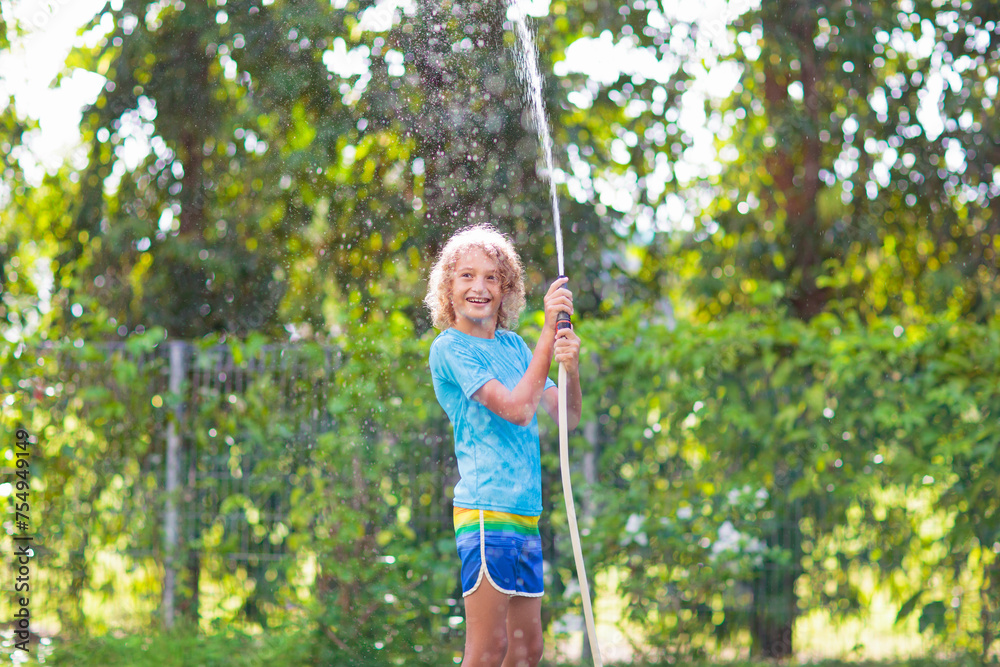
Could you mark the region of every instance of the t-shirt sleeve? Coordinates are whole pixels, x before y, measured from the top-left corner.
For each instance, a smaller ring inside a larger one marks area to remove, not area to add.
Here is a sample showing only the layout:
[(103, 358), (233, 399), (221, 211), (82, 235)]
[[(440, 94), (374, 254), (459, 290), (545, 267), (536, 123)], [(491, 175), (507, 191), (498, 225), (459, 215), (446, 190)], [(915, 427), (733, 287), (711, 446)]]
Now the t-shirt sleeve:
[(472, 395), (491, 379), (495, 379), (495, 375), (490, 371), (480, 357), (472, 350), (456, 344), (452, 341), (438, 340), (432, 346), (430, 356), (430, 364), (432, 375), (442, 381), (453, 383), (460, 388), (467, 399), (471, 399)]

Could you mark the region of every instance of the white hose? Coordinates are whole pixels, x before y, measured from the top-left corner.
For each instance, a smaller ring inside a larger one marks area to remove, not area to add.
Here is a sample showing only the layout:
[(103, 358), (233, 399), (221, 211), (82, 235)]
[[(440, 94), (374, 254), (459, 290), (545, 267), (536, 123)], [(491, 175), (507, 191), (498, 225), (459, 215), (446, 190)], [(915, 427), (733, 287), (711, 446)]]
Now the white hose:
[(604, 667), (597, 641), (589, 588), (582, 551), (571, 484), (568, 448), (568, 414), (566, 381), (567, 375), (564, 365), (560, 363), (558, 378), (558, 409), (560, 466), (569, 530), (578, 578), (580, 583), (586, 627), (595, 667)]

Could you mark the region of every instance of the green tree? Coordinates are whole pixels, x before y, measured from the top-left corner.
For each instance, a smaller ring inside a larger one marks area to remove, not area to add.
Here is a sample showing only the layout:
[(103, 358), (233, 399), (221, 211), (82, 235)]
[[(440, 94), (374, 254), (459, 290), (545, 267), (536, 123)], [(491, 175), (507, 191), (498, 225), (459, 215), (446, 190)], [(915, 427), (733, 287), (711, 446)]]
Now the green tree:
[(728, 129), (721, 144), (735, 149), (719, 177), (707, 181), (715, 196), (706, 213), (718, 230), (697, 246), (701, 280), (695, 282), (707, 313), (753, 306), (755, 295), (773, 288), (796, 317), (807, 319), (823, 311), (862, 313), (865, 317), (893, 314), (915, 321), (940, 313), (950, 318), (983, 319), (995, 311), (997, 280), (995, 256), (996, 221), (990, 204), (1000, 191), (994, 176), (996, 167), (994, 94), (998, 42), (988, 3), (950, 3), (947, 12), (934, 3), (816, 3), (772, 2), (736, 21), (736, 52), (733, 57), (743, 72), (733, 96), (713, 109)]
[[(92, 152), (79, 195), (72, 197), (74, 248), (59, 257), (59, 275), (81, 275), (88, 290), (126, 330), (162, 324), (171, 335), (187, 337), (217, 330), (241, 334), (258, 328), (276, 336), (291, 322), (321, 333), (356, 317), (381, 317), (388, 307), (402, 307), (423, 329), (429, 324), (419, 304), (423, 270), (449, 232), (470, 222), (489, 220), (513, 235), (526, 254), (533, 285), (547, 284), (555, 270), (548, 189), (540, 170), (538, 143), (528, 124), (512, 61), (513, 38), (500, 3), (419, 2), (414, 12), (388, 9), (366, 2), (193, 5), (167, 5), (131, 0), (113, 4), (106, 10), (115, 25), (94, 54), (79, 53), (73, 62), (106, 74), (110, 82), (85, 117), (83, 132)], [(584, 312), (606, 307), (634, 284), (614, 259), (620, 237), (609, 220), (587, 198), (563, 201), (569, 264), (602, 267), (602, 271), (578, 271), (577, 297)], [(558, 144), (602, 159), (622, 108), (612, 104), (595, 119), (563, 106), (564, 83), (549, 73), (545, 90)], [(623, 16), (609, 24), (596, 2), (583, 10), (556, 3), (554, 29), (541, 28), (543, 72), (550, 73), (573, 31), (628, 27)]]
[[(663, 53), (680, 57), (682, 69), (666, 86), (625, 75), (604, 88), (579, 82), (640, 111), (620, 132), (633, 131), (629, 165), (642, 191), (631, 214), (669, 206), (670, 198), (685, 192), (696, 228), (690, 233), (664, 231), (634, 253), (642, 261), (635, 275), (649, 284), (681, 285), (672, 292), (694, 300), (697, 318), (765, 308), (776, 301), (794, 318), (807, 320), (825, 312), (870, 318), (895, 315), (916, 323), (937, 317), (983, 320), (995, 311), (997, 283), (995, 198), (998, 194), (994, 100), (998, 41), (989, 3), (951, 3), (946, 11), (931, 3), (820, 3), (791, 1), (767, 3), (727, 24), (727, 17), (657, 22), (642, 34), (657, 34)], [(679, 128), (680, 93), (690, 85), (693, 70), (735, 64), (740, 75), (731, 98), (705, 101), (706, 123), (716, 131), (720, 171), (682, 180), (677, 169), (685, 150), (698, 148), (693, 135)], [(792, 598), (797, 571), (768, 566), (762, 569), (754, 629), (756, 650), (764, 655), (790, 655), (795, 602), (775, 602)], [(798, 544), (798, 520), (790, 517), (766, 542)], [(794, 462), (774, 496), (785, 497), (806, 472)], [(668, 185), (652, 187), (661, 153), (675, 169), (660, 171)], [(698, 42), (714, 44), (722, 50), (698, 50)], [(797, 461), (791, 441), (784, 461)]]

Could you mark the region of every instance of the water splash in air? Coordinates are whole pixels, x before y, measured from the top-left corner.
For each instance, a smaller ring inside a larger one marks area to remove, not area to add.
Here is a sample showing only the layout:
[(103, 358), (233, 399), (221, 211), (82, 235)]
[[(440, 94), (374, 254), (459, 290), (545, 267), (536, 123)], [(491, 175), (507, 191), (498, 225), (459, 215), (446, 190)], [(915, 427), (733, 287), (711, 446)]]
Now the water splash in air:
[(530, 111), (545, 161), (547, 178), (549, 183), (555, 234), (558, 269), (559, 275), (565, 275), (560, 217), (554, 172), (552, 139), (549, 130), (542, 92), (542, 77), (539, 69), (537, 49), (526, 9), (527, 0), (507, 0), (507, 16), (513, 24), (519, 48), (515, 50), (514, 57), (517, 74), (523, 85), (525, 101)]

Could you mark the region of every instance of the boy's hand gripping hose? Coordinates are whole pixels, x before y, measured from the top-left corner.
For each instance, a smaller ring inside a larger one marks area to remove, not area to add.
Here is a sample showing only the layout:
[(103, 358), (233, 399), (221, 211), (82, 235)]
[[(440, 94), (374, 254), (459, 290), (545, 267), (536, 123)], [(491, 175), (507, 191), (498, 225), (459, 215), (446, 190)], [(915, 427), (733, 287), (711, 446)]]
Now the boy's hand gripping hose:
[[(564, 364), (560, 363), (558, 374), (558, 414), (560, 465), (563, 490), (566, 506), (569, 530), (576, 568), (580, 585), (587, 632), (594, 664), (597, 667), (604, 667), (597, 640), (590, 595), (589, 586), (584, 563), (571, 485), (568, 446), (567, 374)], [(569, 314), (562, 311), (557, 317), (556, 330), (572, 327)]]

